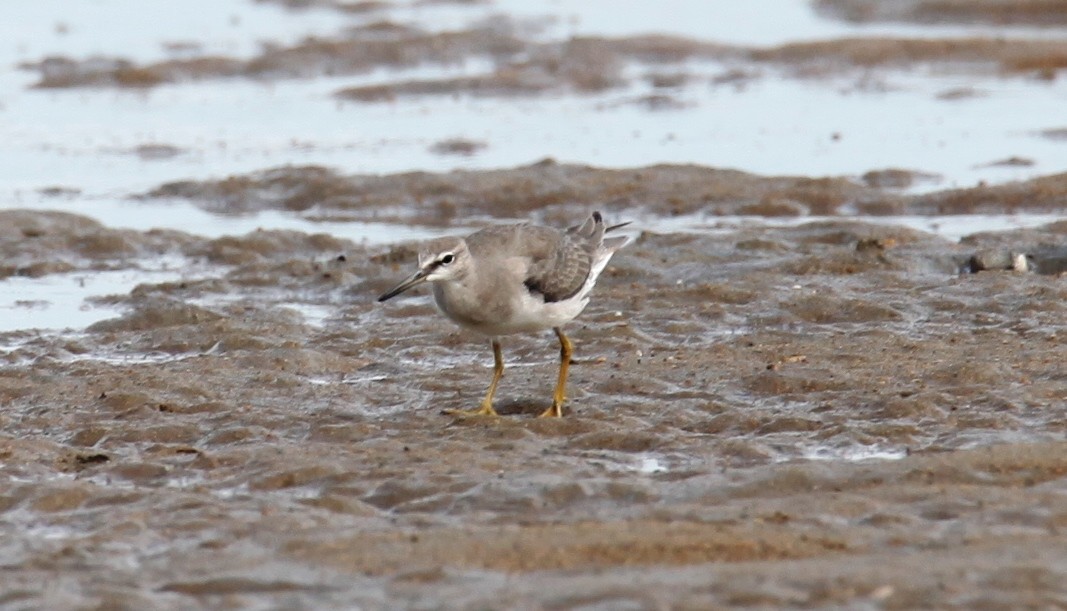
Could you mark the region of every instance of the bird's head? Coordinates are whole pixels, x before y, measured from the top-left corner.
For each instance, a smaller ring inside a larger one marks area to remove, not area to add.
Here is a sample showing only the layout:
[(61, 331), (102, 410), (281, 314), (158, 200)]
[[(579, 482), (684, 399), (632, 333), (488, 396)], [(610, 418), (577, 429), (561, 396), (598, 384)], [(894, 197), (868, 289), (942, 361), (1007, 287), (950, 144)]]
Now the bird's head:
[(418, 259), (418, 269), (410, 276), (401, 282), (395, 287), (378, 298), (379, 303), (388, 300), (413, 287), (426, 282), (440, 282), (460, 279), (465, 276), (471, 265), (471, 256), (465, 241), (460, 238), (441, 238), (428, 243), (420, 253)]

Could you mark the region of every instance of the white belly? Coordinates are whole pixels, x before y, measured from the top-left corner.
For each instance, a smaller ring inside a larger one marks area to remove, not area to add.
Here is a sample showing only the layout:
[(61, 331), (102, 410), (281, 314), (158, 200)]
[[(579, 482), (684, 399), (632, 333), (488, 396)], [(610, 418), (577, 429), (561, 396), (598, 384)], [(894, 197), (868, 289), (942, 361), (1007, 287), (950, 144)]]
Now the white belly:
[(520, 333), (531, 333), (563, 326), (578, 316), (589, 302), (588, 298), (546, 303), (539, 296), (523, 293), (508, 317), (504, 319), (477, 322), (454, 317), (448, 311), (441, 309), (444, 314), (463, 327), (487, 336), (499, 336)]
[[(553, 302), (545, 302), (542, 295), (528, 291), (517, 278), (506, 278), (520, 289), (506, 296), (499, 291), (488, 298), (476, 299), (477, 291), (459, 289), (446, 283), (434, 283), (435, 303), (444, 315), (463, 327), (488, 336), (497, 336), (521, 333), (531, 333), (564, 326), (578, 316), (589, 302), (589, 294), (612, 253), (608, 252), (594, 261), (591, 272), (579, 292), (569, 299)], [(525, 265), (518, 270), (525, 273)]]

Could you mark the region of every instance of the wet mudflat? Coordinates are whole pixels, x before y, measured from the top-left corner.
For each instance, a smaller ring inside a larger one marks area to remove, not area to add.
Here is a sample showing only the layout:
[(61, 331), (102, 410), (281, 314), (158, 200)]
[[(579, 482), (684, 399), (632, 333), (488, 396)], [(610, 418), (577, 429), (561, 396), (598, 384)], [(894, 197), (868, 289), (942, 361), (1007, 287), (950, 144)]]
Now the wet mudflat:
[[(476, 405), (490, 376), (491, 356), (485, 341), (452, 327), (433, 310), (425, 290), (383, 306), (373, 299), (413, 265), (415, 245), (368, 247), (324, 235), (272, 230), (212, 240), (174, 231), (111, 230), (76, 214), (2, 211), (6, 274), (62, 274), (74, 269), (111, 269), (162, 254), (198, 263), (182, 280), (143, 284), (102, 301), (121, 312), (78, 333), (7, 332), (0, 381), (4, 491), (4, 602), (13, 606), (319, 606), (704, 608), (710, 605), (872, 605), (886, 608), (1063, 605), (1067, 458), (1063, 333), (1067, 290), (1060, 275), (1067, 224), (970, 236), (958, 243), (921, 231), (845, 218), (788, 227), (714, 228), (662, 235), (635, 227), (636, 240), (605, 270), (591, 306), (569, 329), (577, 347), (564, 420), (534, 419), (549, 402), (558, 353), (552, 335), (508, 337), (504, 344), (508, 368), (498, 398), (499, 418), (454, 419), (439, 412)], [(969, 274), (977, 261), (1011, 268), (1014, 254), (1029, 254), (1029, 272), (993, 268)], [(552, 220), (580, 219), (586, 206), (546, 207)], [(998, 188), (986, 188), (978, 201), (1013, 206)], [(781, 180), (743, 176), (749, 186), (781, 187)], [(588, 181), (600, 171), (572, 171)]]
[[(780, 33), (749, 41), (708, 39), (702, 29), (612, 31), (612, 22), (529, 18), (519, 4), (342, 2), (233, 4), (205, 38), (165, 28), (149, 44), (114, 23), (95, 33), (74, 13), (20, 44), (18, 78), (3, 75), (6, 173), (0, 191), (0, 605), (6, 608), (435, 608), (623, 609), (781, 607), (1013, 609), (1067, 607), (1067, 304), (1067, 174), (1063, 174), (1062, 82), (1067, 59), (1061, 2), (822, 0), (811, 7), (842, 22)], [(563, 420), (534, 418), (550, 403), (559, 354), (553, 334), (506, 337), (497, 418), (455, 419), (440, 412), (477, 406), (491, 375), (489, 342), (459, 329), (435, 312), (425, 287), (384, 305), (374, 299), (412, 269), (419, 245), (409, 239), (522, 219), (566, 227), (596, 208), (614, 221), (633, 220), (634, 242), (611, 260), (585, 313), (567, 328), (577, 347)], [(119, 52), (84, 51), (86, 39), (125, 41)], [(299, 37), (286, 23), (342, 25)], [(371, 241), (347, 239), (349, 226), (380, 228)], [(297, 9), (265, 24), (257, 15), (282, 5)], [(978, 217), (996, 231), (966, 231)], [(286, 35), (259, 45), (255, 31)]]

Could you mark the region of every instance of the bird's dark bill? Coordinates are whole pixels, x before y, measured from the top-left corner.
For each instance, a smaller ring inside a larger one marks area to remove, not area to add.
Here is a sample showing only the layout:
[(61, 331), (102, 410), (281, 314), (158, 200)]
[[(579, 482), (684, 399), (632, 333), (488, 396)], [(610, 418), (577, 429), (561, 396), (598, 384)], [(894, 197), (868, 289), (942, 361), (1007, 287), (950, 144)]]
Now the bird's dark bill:
[(389, 291), (378, 297), (378, 302), (383, 302), (392, 298), (417, 285), (426, 281), (426, 270), (420, 269)]

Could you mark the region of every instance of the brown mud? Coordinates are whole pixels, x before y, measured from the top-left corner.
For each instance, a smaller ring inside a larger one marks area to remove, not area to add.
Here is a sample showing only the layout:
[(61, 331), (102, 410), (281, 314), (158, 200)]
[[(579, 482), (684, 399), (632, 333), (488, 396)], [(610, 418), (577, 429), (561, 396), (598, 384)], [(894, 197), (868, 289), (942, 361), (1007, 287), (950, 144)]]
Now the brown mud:
[(1067, 25), (1067, 4), (1060, 0), (815, 0), (814, 4), (817, 9), (830, 16), (860, 23), (877, 22), (903, 22), (921, 24), (966, 24), (1042, 26), (1051, 27)]
[(689, 214), (789, 217), (848, 213), (868, 215), (995, 214), (1026, 212), (1060, 212), (1067, 209), (1067, 174), (1056, 174), (1022, 182), (939, 191), (915, 195), (899, 191), (920, 181), (939, 180), (920, 171), (891, 168), (866, 172), (860, 181), (844, 177), (766, 177), (743, 172), (692, 165), (663, 165), (619, 170), (560, 163), (547, 159), (529, 166), (499, 170), (455, 171), (445, 174), (418, 172), (388, 175), (344, 175), (334, 170), (315, 166), (287, 166), (213, 180), (166, 183), (140, 196), (147, 199), (164, 198), (185, 199), (211, 212), (230, 214), (272, 209), (300, 212), (318, 220), (360, 220), (445, 225), (458, 218), (526, 218), (535, 212), (550, 221), (569, 222), (575, 204), (641, 211), (661, 218)]
[(279, 79), (365, 74), (376, 68), (398, 69), (425, 66), (454, 67), (474, 58), (490, 61), (492, 69), (481, 75), (410, 80), (343, 88), (335, 93), (339, 99), (360, 102), (380, 102), (413, 95), (455, 95), (510, 96), (565, 92), (593, 93), (623, 88), (632, 82), (624, 68), (633, 63), (657, 70), (696, 60), (715, 60), (733, 67), (711, 81), (714, 85), (742, 70), (755, 79), (752, 67), (783, 67), (786, 73), (806, 77), (820, 77), (857, 69), (936, 66), (939, 71), (1033, 76), (1054, 80), (1067, 66), (1067, 40), (1007, 39), (992, 37), (944, 39), (906, 38), (860, 38), (791, 43), (763, 48), (725, 45), (668, 35), (648, 35), (614, 38), (583, 36), (556, 42), (538, 42), (523, 34), (523, 25), (501, 18), (470, 29), (436, 33), (384, 20), (353, 27), (336, 38), (311, 38), (292, 45), (268, 44), (258, 56), (248, 59), (204, 55), (142, 64), (128, 59), (112, 57), (77, 58), (54, 56), (23, 64), (21, 68), (39, 73), (35, 87), (49, 89), (83, 87), (149, 88), (168, 83), (238, 78), (272, 81)]
[[(636, 241), (612, 259), (586, 312), (568, 328), (577, 348), (565, 419), (535, 419), (550, 399), (558, 350), (550, 333), (504, 338), (507, 371), (497, 397), (501, 418), (454, 419), (440, 411), (475, 406), (489, 380), (491, 357), (486, 341), (460, 331), (434, 311), (423, 290), (383, 306), (374, 298), (412, 268), (415, 246), (368, 247), (327, 236), (273, 230), (211, 240), (174, 231), (118, 231), (69, 213), (0, 211), (0, 246), (8, 274), (40, 275), (128, 266), (158, 254), (182, 255), (199, 266), (182, 281), (146, 284), (102, 300), (126, 312), (76, 333), (7, 332), (0, 370), (0, 514), (7, 525), (1, 544), (0, 604), (18, 607), (217, 607), (672, 608), (822, 606), (893, 608), (1050, 608), (1067, 603), (1067, 463), (1066, 286), (1061, 273), (1067, 224), (970, 236), (958, 244), (924, 232), (843, 219), (779, 228), (706, 229), (706, 233), (656, 234), (635, 226)], [(735, 212), (780, 201), (824, 214), (875, 193), (873, 188), (839, 179), (767, 178), (691, 167), (611, 171), (547, 164), (510, 171), (371, 178), (295, 169), (284, 187), (258, 184), (271, 174), (187, 186), (183, 194), (221, 212), (300, 207), (280, 196), (304, 185), (306, 198), (357, 216), (374, 209), (361, 200), (406, 192), (419, 223), (445, 225), (438, 197), (458, 216), (522, 217), (536, 211), (554, 225), (579, 221), (595, 203), (615, 222), (637, 201), (657, 215), (711, 209)], [(904, 211), (1056, 209), (1057, 197), (1029, 199), (1063, 183), (1060, 176), (1017, 185), (967, 190), (968, 209), (951, 193), (906, 197), (883, 192)], [(961, 274), (975, 256), (990, 252), (1031, 253), (1041, 273), (995, 270)]]

